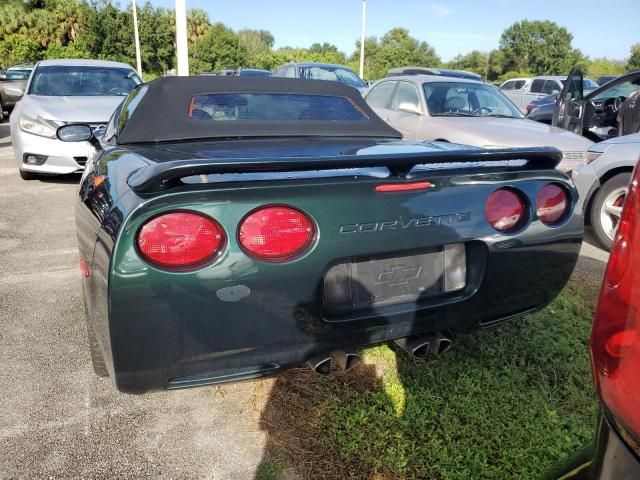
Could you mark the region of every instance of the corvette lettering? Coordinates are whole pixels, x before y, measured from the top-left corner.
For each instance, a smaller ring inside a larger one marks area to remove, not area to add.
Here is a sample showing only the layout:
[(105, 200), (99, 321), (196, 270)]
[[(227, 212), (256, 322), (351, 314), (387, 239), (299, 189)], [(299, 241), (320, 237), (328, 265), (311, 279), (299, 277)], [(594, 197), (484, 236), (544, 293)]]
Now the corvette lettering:
[(470, 220), (470, 212), (448, 214), (435, 216), (417, 217), (407, 219), (389, 220), (373, 222), (348, 224), (341, 225), (339, 229), (340, 233), (348, 234), (353, 233), (357, 233), (378, 232), (394, 230), (405, 230), (409, 229), (441, 225), (447, 225), (465, 222)]

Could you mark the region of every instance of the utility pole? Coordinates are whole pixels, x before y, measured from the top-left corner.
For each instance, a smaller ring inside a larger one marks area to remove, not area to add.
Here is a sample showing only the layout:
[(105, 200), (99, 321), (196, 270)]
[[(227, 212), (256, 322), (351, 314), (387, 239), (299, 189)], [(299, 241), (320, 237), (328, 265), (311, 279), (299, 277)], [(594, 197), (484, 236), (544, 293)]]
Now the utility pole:
[(186, 0), (175, 0), (176, 28), (176, 45), (177, 67), (177, 72), (178, 76), (189, 76), (188, 52), (187, 35), (186, 2)]
[(360, 78), (364, 79), (364, 70), (365, 38), (365, 29), (366, 7), (366, 0), (362, 0), (362, 10), (361, 29), (360, 52), (360, 66), (359, 70)]
[(142, 73), (140, 43), (138, 25), (136, 0), (132, 0), (132, 4), (134, 27), (134, 35), (136, 55), (136, 65), (138, 74), (142, 80), (143, 71)]

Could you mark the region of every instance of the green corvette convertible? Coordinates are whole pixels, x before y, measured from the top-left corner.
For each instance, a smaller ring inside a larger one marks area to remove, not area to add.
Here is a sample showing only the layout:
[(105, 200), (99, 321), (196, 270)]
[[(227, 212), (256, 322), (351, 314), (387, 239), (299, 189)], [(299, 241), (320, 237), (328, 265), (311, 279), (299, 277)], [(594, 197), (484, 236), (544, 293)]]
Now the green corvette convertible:
[(162, 78), (135, 88), (116, 111), (100, 139), (85, 125), (64, 125), (56, 132), (60, 140), (92, 143), (97, 151), (87, 164), (76, 201), (76, 217), (87, 324), (95, 373), (111, 377), (119, 390), (133, 394), (262, 377), (308, 361), (320, 374), (329, 372), (333, 363), (346, 370), (358, 362), (357, 350), (367, 344), (391, 341), (419, 357), (447, 350), (456, 333), (491, 327), (545, 307), (561, 290), (575, 267), (582, 239), (583, 219), (574, 209), (578, 195), (568, 177), (555, 169), (561, 153), (553, 149), (482, 150), (448, 144), (409, 142), (375, 115), (355, 89), (333, 82), (272, 78), (189, 78)]

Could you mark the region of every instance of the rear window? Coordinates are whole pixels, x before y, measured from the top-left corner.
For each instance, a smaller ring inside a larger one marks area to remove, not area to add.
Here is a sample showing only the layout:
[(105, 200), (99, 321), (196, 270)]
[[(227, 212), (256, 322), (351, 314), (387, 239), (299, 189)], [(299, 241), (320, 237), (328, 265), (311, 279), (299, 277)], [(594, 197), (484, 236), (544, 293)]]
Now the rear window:
[(17, 69), (9, 68), (4, 72), (8, 80), (27, 80), (31, 73), (31, 69)]
[(188, 118), (199, 121), (293, 121), (363, 121), (368, 120), (367, 114), (348, 98), (339, 96), (278, 93), (212, 93), (196, 95), (192, 97), (188, 110)]

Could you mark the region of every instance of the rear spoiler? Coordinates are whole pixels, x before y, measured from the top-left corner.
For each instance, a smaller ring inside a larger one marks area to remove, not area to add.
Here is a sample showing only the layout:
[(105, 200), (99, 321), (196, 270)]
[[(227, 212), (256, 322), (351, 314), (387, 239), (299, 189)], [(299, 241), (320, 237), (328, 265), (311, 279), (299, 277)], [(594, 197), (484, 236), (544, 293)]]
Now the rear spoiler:
[(233, 173), (311, 171), (324, 170), (375, 167), (387, 167), (393, 176), (401, 178), (407, 175), (416, 165), (442, 163), (467, 163), (515, 160), (523, 160), (527, 162), (524, 166), (520, 165), (512, 168), (532, 170), (555, 169), (562, 159), (562, 154), (559, 150), (549, 147), (498, 149), (485, 150), (481, 149), (444, 151), (381, 155), (356, 155), (349, 157), (290, 158), (238, 159), (185, 160), (158, 163), (136, 170), (129, 176), (127, 183), (138, 194), (150, 194), (159, 192), (175, 186), (181, 178), (198, 175)]

